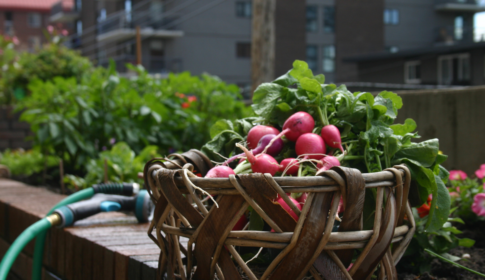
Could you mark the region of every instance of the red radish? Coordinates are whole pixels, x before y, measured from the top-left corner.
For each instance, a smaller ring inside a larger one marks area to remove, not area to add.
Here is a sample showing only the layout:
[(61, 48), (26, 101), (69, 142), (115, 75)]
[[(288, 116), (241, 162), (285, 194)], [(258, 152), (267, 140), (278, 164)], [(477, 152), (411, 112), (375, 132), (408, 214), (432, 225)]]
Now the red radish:
[[(261, 153), (276, 136), (275, 134), (267, 134), (262, 137), (259, 142), (257, 147), (251, 151), (253, 155), (257, 155)], [(279, 139), (275, 139), (272, 146), (267, 148), (267, 153), (272, 156), (276, 156), (280, 153), (284, 146), (283, 140)], [(224, 162), (224, 166), (228, 164), (237, 158), (238, 158), (244, 155), (244, 153), (241, 153), (230, 158)]]
[(296, 198), (296, 200), (300, 205), (304, 205), (307, 199), (308, 195), (308, 193), (302, 193), (302, 195), (300, 197)]
[(246, 155), (247, 159), (251, 165), (251, 168), (254, 173), (270, 173), (274, 177), (275, 173), (279, 171), (280, 166), (276, 160), (271, 156), (267, 154), (260, 154), (255, 156), (243, 146), (237, 142), (236, 146), (242, 149)]
[(321, 135), (323, 139), (328, 146), (332, 148), (337, 148), (344, 152), (341, 142), (341, 138), (339, 129), (336, 126), (332, 125), (328, 125), (323, 127), (321, 131)]
[(247, 136), (248, 148), (253, 149), (257, 148), (259, 142), (262, 137), (268, 134), (273, 134), (277, 135), (280, 133), (279, 130), (273, 127), (262, 125), (257, 125), (250, 129)]
[(330, 169), (334, 166), (340, 166), (340, 162), (339, 161), (336, 157), (332, 156), (326, 156), (321, 159), (321, 163), (317, 164), (318, 171), (317, 171), (316, 175), (318, 175), (322, 172)]
[(320, 159), (326, 151), (325, 143), (323, 139), (319, 135), (312, 133), (305, 133), (299, 137), (295, 144), (295, 148), (297, 155), (312, 154), (317, 154), (315, 155), (309, 155), (303, 157), (306, 159)]
[[(284, 174), (292, 175), (296, 175), (298, 174), (299, 164), (297, 159), (293, 158), (287, 158), (281, 161), (281, 163), (280, 172), (284, 172), (286, 169), (286, 173)], [(292, 167), (287, 168), (289, 164)]]
[(280, 138), (284, 135), (290, 141), (295, 142), (302, 134), (312, 132), (314, 128), (315, 124), (313, 117), (309, 114), (305, 112), (297, 112), (288, 118), (285, 122), (283, 126), (283, 131), (277, 135), (275, 139), (274, 139), (268, 144), (263, 152), (264, 153), (271, 147), (276, 140)]
[[(276, 200), (275, 204), (278, 204), (297, 222), (299, 217), (297, 215), (284, 200), (284, 199), (280, 197)], [(302, 209), (302, 205), (298, 203), (298, 201), (293, 198), (290, 195), (289, 198), (296, 206), (300, 211)]]
[(229, 176), (229, 175), (233, 174), (235, 175), (234, 171), (230, 167), (224, 166), (217, 166), (209, 170), (205, 177), (206, 178), (228, 178)]
[(242, 230), (244, 228), (248, 221), (247, 217), (243, 214), (235, 225), (232, 230)]

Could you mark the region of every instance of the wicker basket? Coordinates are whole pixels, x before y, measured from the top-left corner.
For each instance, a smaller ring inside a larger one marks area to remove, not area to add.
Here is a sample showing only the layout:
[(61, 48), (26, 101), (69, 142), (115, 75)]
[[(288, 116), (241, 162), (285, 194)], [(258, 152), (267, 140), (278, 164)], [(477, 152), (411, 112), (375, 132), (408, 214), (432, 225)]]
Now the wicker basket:
[[(163, 162), (157, 158), (147, 163), (144, 171), (145, 185), (151, 189), (152, 198), (156, 204), (154, 216), (148, 234), (161, 249), (158, 278), (178, 279), (258, 279), (253, 271), (242, 259), (235, 247), (262, 247), (282, 250), (265, 270), (260, 279), (301, 279), (308, 276), (318, 279), (370, 279), (370, 275), (376, 273), (378, 279), (398, 279), (395, 267), (409, 244), (415, 229), (414, 219), (407, 199), (410, 185), (410, 171), (404, 166), (397, 166), (378, 173), (362, 174), (356, 169), (340, 167), (327, 171), (320, 176), (298, 178), (294, 177), (273, 177), (268, 174), (250, 174), (212, 179), (197, 178), (192, 172), (194, 168), (203, 175), (212, 167), (210, 160), (197, 150), (169, 156), (170, 160)], [(250, 205), (275, 232), (263, 231), (230, 231)], [(376, 196), (375, 215), (373, 230), (363, 230), (363, 208), (366, 188), (374, 188)], [(209, 207), (203, 204), (194, 190), (194, 185), (213, 195), (217, 195), (217, 206)], [(308, 192), (309, 196), (301, 211), (283, 194), (294, 192)], [(299, 217), (298, 223), (280, 206), (271, 201), (280, 194)], [(340, 198), (343, 198), (345, 210), (338, 232), (332, 232)], [(183, 237), (187, 245), (180, 244)]]

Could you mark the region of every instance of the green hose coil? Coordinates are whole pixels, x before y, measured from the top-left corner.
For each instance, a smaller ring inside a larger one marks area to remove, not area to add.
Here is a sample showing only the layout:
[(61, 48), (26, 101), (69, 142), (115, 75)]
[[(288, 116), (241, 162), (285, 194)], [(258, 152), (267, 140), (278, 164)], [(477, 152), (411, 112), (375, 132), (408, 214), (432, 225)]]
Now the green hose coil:
[(26, 245), (34, 238), (40, 234), (44, 233), (51, 227), (51, 223), (45, 217), (32, 225), (24, 231), (19, 236), (10, 247), (6, 253), (0, 265), (0, 280), (5, 280), (7, 277), (11, 267), (19, 254)]

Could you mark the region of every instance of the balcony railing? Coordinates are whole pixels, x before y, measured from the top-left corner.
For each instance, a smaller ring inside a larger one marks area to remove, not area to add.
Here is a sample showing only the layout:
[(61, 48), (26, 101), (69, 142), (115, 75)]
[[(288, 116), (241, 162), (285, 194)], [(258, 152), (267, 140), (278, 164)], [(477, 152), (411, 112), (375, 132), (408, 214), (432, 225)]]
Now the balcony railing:
[(172, 24), (176, 19), (176, 17), (151, 17), (147, 18), (140, 15), (135, 14), (131, 13), (122, 13), (115, 17), (106, 20), (98, 24), (98, 35), (102, 35), (112, 31), (115, 31), (121, 29), (133, 29), (137, 26), (140, 26), (144, 28), (163, 29), (173, 30), (175, 28)]
[(442, 26), (444, 27), (439, 27), (435, 29), (435, 43), (440, 44), (448, 45), (464, 43), (485, 42), (485, 29), (477, 28), (457, 28), (453, 26)]
[(72, 0), (61, 0), (53, 5), (51, 8), (51, 12), (50, 21), (53, 22), (69, 22), (75, 20), (79, 17), (80, 11), (80, 7), (79, 7), (74, 3), (78, 3), (78, 1)]
[(483, 0), (435, 0), (435, 9), (438, 11), (462, 12), (476, 12), (485, 11), (485, 1)]
[[(168, 59), (164, 57), (156, 56), (148, 56), (142, 58), (142, 66), (151, 74), (166, 74), (170, 72), (182, 72), (182, 59)], [(108, 67), (111, 59), (116, 63), (116, 68), (117, 72), (122, 73), (127, 73), (128, 69), (125, 64), (136, 64), (136, 56), (132, 55), (122, 55), (117, 57), (107, 58), (103, 59), (99, 61), (99, 65), (104, 67)]]

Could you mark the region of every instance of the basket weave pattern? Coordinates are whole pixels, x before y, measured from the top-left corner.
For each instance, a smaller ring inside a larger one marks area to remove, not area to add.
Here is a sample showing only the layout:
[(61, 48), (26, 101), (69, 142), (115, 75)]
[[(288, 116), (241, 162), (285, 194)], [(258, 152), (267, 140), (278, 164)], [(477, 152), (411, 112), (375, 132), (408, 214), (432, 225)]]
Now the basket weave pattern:
[[(411, 209), (407, 200), (411, 178), (409, 170), (404, 166), (396, 166), (377, 173), (363, 174), (356, 169), (337, 167), (313, 177), (273, 177), (268, 174), (242, 174), (228, 178), (206, 179), (197, 177), (191, 172), (194, 168), (204, 175), (212, 166), (211, 162), (198, 150), (192, 150), (181, 155), (171, 155), (169, 161), (152, 160), (146, 164), (144, 172), (145, 185), (150, 188), (152, 197), (156, 205), (154, 216), (148, 234), (161, 250), (159, 262), (159, 278), (165, 275), (169, 279), (213, 279), (217, 275), (217, 279), (242, 279), (241, 269), (246, 279), (258, 279), (241, 257), (235, 247), (261, 247), (281, 250), (259, 279), (301, 279), (310, 274), (316, 279), (366, 279), (375, 272), (379, 279), (397, 279), (396, 265), (404, 253), (414, 233), (415, 225)], [(275, 232), (255, 231), (230, 231), (250, 205)], [(363, 230), (363, 213), (366, 187), (375, 189), (375, 209), (373, 230)], [(284, 193), (308, 192), (308, 198), (301, 211), (293, 204)], [(213, 195), (217, 195), (217, 205), (205, 206), (196, 193), (194, 185)], [(345, 210), (337, 233), (332, 231), (339, 202), (342, 196)], [(278, 204), (273, 202), (279, 194), (299, 217), (297, 222)], [(180, 237), (189, 238), (185, 247), (180, 242)], [(183, 260), (182, 253), (186, 258), (186, 264)]]

